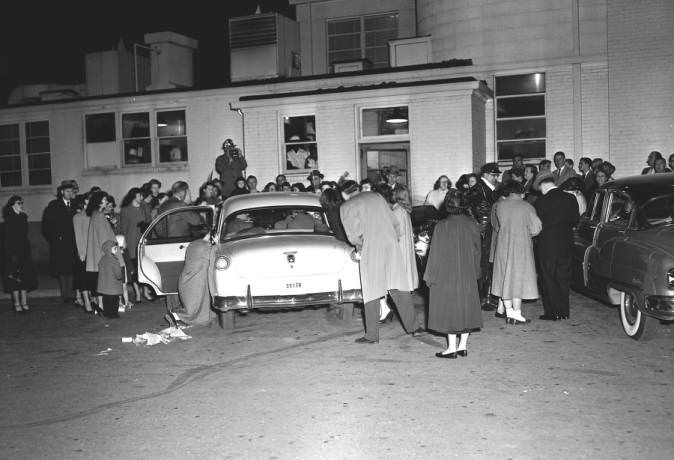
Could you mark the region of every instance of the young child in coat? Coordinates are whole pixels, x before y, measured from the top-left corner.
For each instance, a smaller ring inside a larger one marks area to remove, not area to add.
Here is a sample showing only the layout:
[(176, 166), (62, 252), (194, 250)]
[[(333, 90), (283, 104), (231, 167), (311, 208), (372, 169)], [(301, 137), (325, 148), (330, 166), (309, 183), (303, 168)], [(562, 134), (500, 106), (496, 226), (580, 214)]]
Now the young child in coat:
[(98, 281), (97, 290), (103, 299), (103, 316), (110, 318), (115, 318), (119, 317), (118, 311), (119, 303), (119, 296), (122, 295), (123, 287), (122, 283), (124, 276), (122, 267), (123, 263), (120, 260), (122, 256), (116, 241), (108, 240), (102, 244), (103, 256), (99, 263)]

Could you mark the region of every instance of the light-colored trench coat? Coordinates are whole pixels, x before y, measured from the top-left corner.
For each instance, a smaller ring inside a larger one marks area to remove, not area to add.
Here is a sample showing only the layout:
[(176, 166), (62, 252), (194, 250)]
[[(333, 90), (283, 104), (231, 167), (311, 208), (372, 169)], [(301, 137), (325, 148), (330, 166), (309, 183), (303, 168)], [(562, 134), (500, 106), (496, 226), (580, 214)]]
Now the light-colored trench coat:
[(340, 212), (342, 223), (349, 241), (356, 246), (361, 255), (360, 268), (363, 301), (368, 302), (385, 296), (390, 289), (409, 290), (404, 262), (399, 242), (400, 230), (398, 223), (389, 206), (382, 196), (374, 192), (361, 192), (342, 204), (340, 208)]
[(498, 201), (492, 208), (491, 223), (494, 231), (493, 264), (492, 287), (491, 291), (493, 295), (507, 299), (519, 298), (524, 299), (535, 299), (539, 297), (536, 273), (532, 238), (540, 233), (542, 226), (534, 208), (528, 202), (513, 196)]

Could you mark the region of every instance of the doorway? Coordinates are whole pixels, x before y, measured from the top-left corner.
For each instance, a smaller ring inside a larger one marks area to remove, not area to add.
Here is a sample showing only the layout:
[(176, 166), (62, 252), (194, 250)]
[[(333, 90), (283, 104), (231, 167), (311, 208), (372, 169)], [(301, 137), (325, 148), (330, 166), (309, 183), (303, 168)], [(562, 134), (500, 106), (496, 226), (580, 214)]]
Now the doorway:
[(409, 168), (409, 142), (390, 142), (386, 143), (360, 143), (360, 153), (361, 175), (363, 179), (367, 178), (373, 183), (379, 182), (382, 171), (386, 171), (393, 167), (398, 169), (399, 174), (399, 178), (398, 182), (408, 187), (410, 175)]

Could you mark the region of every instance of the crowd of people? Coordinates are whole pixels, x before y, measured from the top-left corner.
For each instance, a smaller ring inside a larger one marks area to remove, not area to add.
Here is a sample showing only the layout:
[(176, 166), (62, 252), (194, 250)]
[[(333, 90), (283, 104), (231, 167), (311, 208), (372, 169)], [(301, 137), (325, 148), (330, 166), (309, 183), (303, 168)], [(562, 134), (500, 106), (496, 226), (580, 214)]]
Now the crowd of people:
[[(400, 172), (394, 167), (385, 168), (376, 178), (351, 181), (348, 172), (331, 182), (319, 170), (312, 170), (305, 183), (290, 183), (282, 173), (259, 190), (257, 177), (243, 174), (248, 163), (230, 139), (222, 145), (223, 153), (215, 162), (219, 177), (202, 184), (193, 200), (187, 183), (178, 181), (166, 192), (157, 178), (128, 191), (117, 209), (114, 197), (97, 187), (81, 194), (76, 180), (63, 180), (42, 215), (42, 232), (49, 246), (51, 274), (57, 278), (64, 302), (73, 302), (85, 311), (113, 318), (134, 303), (154, 299), (151, 289), (138, 285), (136, 248), (143, 231), (159, 213), (188, 204), (218, 204), (231, 196), (253, 193), (287, 191), (317, 194), (336, 237), (356, 247), (361, 255), (361, 279), (366, 329), (359, 343), (376, 343), (379, 339), (379, 324), (391, 319), (395, 308), (407, 333), (420, 333), (425, 329), (415, 318), (411, 293), (419, 287), (411, 218), (412, 203), (409, 189), (400, 182)], [(437, 356), (444, 358), (466, 357), (468, 334), (482, 326), (481, 310), (492, 310), (510, 324), (528, 323), (521, 310), (522, 300), (542, 298), (544, 313), (541, 320), (557, 320), (569, 318), (569, 284), (573, 230), (596, 188), (612, 178), (616, 167), (601, 159), (579, 158), (577, 173), (572, 162), (561, 150), (553, 155), (554, 171), (549, 159), (536, 164), (525, 164), (523, 155), (514, 155), (512, 167), (502, 173), (498, 163), (483, 164), (479, 172), (460, 175), (454, 187), (448, 175), (440, 175), (424, 200), (444, 217), (435, 229), (423, 278), (429, 288), (428, 329), (447, 335), (448, 347)], [(37, 287), (37, 278), (31, 258), (27, 219), (21, 196), (13, 195), (4, 207), (4, 288), (11, 295), (15, 312), (28, 311), (27, 292)], [(674, 153), (669, 158), (669, 169), (660, 152), (650, 152), (643, 175), (674, 170)]]

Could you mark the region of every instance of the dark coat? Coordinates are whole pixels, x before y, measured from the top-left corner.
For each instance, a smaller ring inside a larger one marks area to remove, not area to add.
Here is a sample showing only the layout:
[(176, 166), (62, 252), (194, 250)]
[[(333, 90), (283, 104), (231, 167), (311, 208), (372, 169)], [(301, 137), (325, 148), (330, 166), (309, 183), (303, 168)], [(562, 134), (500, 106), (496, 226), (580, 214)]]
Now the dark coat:
[(28, 239), (28, 226), (27, 217), (25, 213), (18, 214), (10, 210), (4, 221), (2, 246), (4, 250), (3, 267), (5, 292), (10, 292), (18, 290), (34, 290), (37, 286), (37, 281), (32, 261), (30, 243)]
[(243, 172), (247, 167), (247, 161), (242, 155), (229, 161), (226, 154), (222, 154), (216, 158), (215, 168), (219, 175), (223, 185), (221, 192), (223, 197), (229, 197), (234, 190), (237, 178), (244, 176)]
[(477, 221), (483, 234), (486, 233), (489, 228), (489, 224), (491, 213), (491, 208), (494, 202), (498, 199), (494, 190), (493, 192), (481, 177), (476, 184), (471, 188), (470, 188), (466, 196), (472, 214)]
[(554, 188), (545, 195), (541, 195), (534, 205), (543, 227), (537, 238), (537, 251), (539, 257), (550, 257), (571, 256), (573, 248), (573, 228), (579, 220), (579, 210), (576, 198), (558, 188)]
[(594, 193), (597, 188), (597, 182), (596, 184), (595, 174), (590, 170), (583, 178), (584, 185), (584, 189), (583, 193), (585, 197), (588, 204), (589, 205), (591, 199)]
[(53, 275), (68, 274), (72, 274), (74, 271), (75, 261), (79, 259), (77, 252), (73, 222), (73, 217), (74, 213), (72, 209), (67, 207), (62, 198), (57, 198), (49, 203), (44, 212), (42, 220), (42, 232), (49, 245), (50, 253), (50, 267)]
[(424, 277), (430, 291), (428, 328), (441, 333), (458, 333), (482, 327), (481, 303), (476, 280), (480, 277), (481, 240), (478, 226), (470, 217), (463, 215), (450, 215), (435, 226)]
[(341, 220), (339, 207), (330, 207), (325, 210), (328, 223), (331, 229), (335, 235), (339, 240), (350, 244), (347, 237), (343, 226)]
[[(156, 224), (157, 233), (160, 238), (189, 237), (192, 235), (191, 227), (201, 225), (202, 222), (197, 212), (186, 211), (184, 212), (176, 212), (166, 217)], [(171, 197), (159, 207), (157, 215), (159, 215), (169, 210), (181, 207), (187, 206), (185, 202), (175, 197)]]

